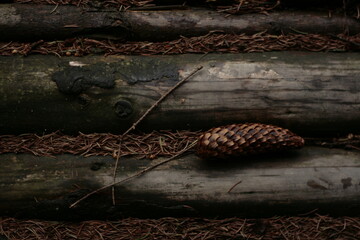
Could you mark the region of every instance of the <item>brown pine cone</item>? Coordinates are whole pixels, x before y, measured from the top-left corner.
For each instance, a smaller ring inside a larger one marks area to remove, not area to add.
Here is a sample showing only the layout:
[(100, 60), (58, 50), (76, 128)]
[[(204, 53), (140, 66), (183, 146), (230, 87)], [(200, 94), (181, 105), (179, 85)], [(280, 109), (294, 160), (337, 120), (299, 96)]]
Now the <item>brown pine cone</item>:
[(247, 123), (245, 124), (234, 124), (210, 129), (209, 131), (203, 133), (199, 138), (196, 148), (197, 155), (203, 158), (226, 158), (244, 155), (249, 155), (272, 152), (302, 147), (304, 144), (304, 139), (288, 130), (276, 126), (254, 123)]

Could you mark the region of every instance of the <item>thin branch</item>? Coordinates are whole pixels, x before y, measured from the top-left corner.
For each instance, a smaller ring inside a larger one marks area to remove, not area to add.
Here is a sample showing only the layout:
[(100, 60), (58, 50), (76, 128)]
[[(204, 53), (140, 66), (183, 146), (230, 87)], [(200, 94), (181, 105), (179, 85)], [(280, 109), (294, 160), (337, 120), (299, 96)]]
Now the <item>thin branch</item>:
[[(141, 117), (127, 130), (121, 136), (119, 145), (118, 152), (114, 169), (113, 178), (115, 184), (117, 170), (121, 152), (121, 146), (123, 137), (127, 135), (131, 130), (134, 130), (139, 123), (156, 107), (172, 92), (187, 80), (190, 78), (203, 68), (203, 66), (199, 66), (194, 70), (186, 77), (180, 81), (174, 86), (171, 88), (158, 99)], [(116, 189), (112, 188), (112, 197), (113, 205), (115, 205), (115, 190)]]
[(194, 70), (186, 77), (180, 81), (174, 86), (170, 89), (157, 100), (142, 116), (122, 135), (124, 136), (130, 132), (130, 131), (135, 129), (138, 124), (156, 107), (158, 106), (160, 102), (164, 99), (172, 92), (178, 87), (195, 74), (203, 68), (203, 66), (199, 66), (201, 67), (198, 67)]
[(227, 192), (228, 193), (230, 193), (235, 187), (241, 183), (242, 183), (242, 180), (239, 181), (230, 188)]
[(86, 199), (94, 194), (113, 186), (127, 182), (137, 177), (139, 177), (152, 170), (175, 159), (183, 154), (195, 146), (197, 142), (197, 140), (196, 140), (186, 148), (181, 151), (177, 154), (167, 159), (152, 166), (147, 167), (147, 168), (132, 175), (122, 180), (106, 185), (91, 192), (87, 194), (69, 206), (69, 208), (73, 208), (74, 207), (82, 201)]
[[(121, 153), (121, 149), (123, 136), (120, 136), (120, 140), (119, 144), (118, 151), (115, 164), (114, 168), (113, 177), (113, 183), (117, 182), (116, 181), (116, 175), (118, 167), (118, 165)], [(112, 199), (113, 205), (116, 205), (115, 193), (115, 189), (116, 188), (112, 187)]]

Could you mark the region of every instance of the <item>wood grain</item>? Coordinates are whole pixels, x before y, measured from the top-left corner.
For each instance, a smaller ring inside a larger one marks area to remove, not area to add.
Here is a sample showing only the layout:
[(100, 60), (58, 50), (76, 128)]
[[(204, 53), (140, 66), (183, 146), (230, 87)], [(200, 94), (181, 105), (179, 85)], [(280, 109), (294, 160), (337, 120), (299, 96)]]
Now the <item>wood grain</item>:
[[(8, 41), (19, 40), (60, 39), (81, 36), (97, 38), (157, 41), (176, 39), (183, 35), (189, 37), (203, 35), (211, 31), (219, 31), (227, 33), (239, 33), (254, 34), (260, 32), (266, 32), (271, 34), (298, 33), (340, 34), (344, 32), (355, 34), (360, 33), (360, 23), (353, 18), (333, 13), (330, 18), (328, 11), (311, 12), (305, 11), (283, 11), (266, 14), (261, 13), (237, 15), (231, 15), (200, 9), (151, 11), (119, 11), (115, 9), (80, 8), (73, 6), (62, 6), (19, 4), (0, 4), (0, 15), (7, 16), (0, 20), (0, 32), (7, 32), (0, 35), (0, 39)], [(36, 11), (36, 17), (33, 16)]]
[(360, 56), (355, 53), (334, 54), (326, 53), (274, 52), (270, 53), (207, 55), (203, 57), (196, 55), (166, 56), (114, 56), (108, 57), (92, 56), (80, 58), (60, 58), (49, 56), (9, 57), (0, 57), (1, 72), (0, 77), (0, 133), (47, 132), (61, 130), (67, 133), (88, 132), (110, 132), (119, 133), (129, 128), (161, 95), (190, 73), (197, 66), (205, 67), (191, 79), (174, 92), (151, 113), (139, 126), (139, 130), (168, 129), (201, 129), (206, 130), (212, 127), (236, 123), (254, 122), (278, 125), (302, 136), (336, 136), (351, 132), (356, 133), (360, 131), (360, 88), (358, 76), (360, 75)]
[[(320, 213), (333, 215), (342, 214), (358, 214), (360, 209), (358, 188), (360, 183), (360, 153), (342, 150), (313, 147), (307, 147), (301, 150), (275, 155), (233, 159), (232, 161), (204, 161), (193, 155), (185, 156), (157, 168), (138, 178), (124, 184), (116, 186), (116, 206), (112, 206), (110, 189), (86, 199), (74, 208), (69, 209), (69, 205), (90, 191), (112, 182), (114, 159), (107, 157), (97, 157), (83, 158), (78, 156), (64, 155), (53, 158), (11, 154), (0, 155), (2, 166), (0, 170), (0, 183), (2, 190), (0, 197), (0, 215), (5, 216), (57, 219), (116, 218), (124, 216), (147, 217), (172, 216), (219, 216), (223, 217), (238, 216), (252, 217), (285, 214), (300, 214), (317, 209)], [(135, 157), (122, 159), (117, 175), (118, 181), (163, 159), (137, 161)]]

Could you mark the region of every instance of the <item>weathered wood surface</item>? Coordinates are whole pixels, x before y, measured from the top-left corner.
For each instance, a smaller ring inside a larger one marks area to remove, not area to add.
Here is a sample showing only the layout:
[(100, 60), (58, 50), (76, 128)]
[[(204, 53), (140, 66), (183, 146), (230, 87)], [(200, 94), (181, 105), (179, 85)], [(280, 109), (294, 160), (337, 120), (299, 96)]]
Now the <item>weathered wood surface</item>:
[(227, 33), (243, 33), (252, 34), (265, 31), (272, 34), (288, 32), (296, 33), (298, 32), (332, 34), (347, 32), (355, 34), (360, 32), (360, 22), (353, 18), (334, 14), (330, 18), (327, 11), (321, 12), (276, 12), (268, 14), (249, 14), (237, 16), (228, 16), (222, 13), (198, 9), (157, 11), (131, 11), (121, 12), (114, 9), (87, 9), (68, 6), (34, 5), (12, 4), (0, 4), (0, 32), (5, 33), (0, 35), (0, 40), (13, 40), (56, 39), (79, 36), (86, 36), (116, 39), (142, 40), (153, 41), (174, 39), (183, 36), (197, 36), (206, 34), (210, 31), (221, 31)]
[(112, 56), (106, 57), (92, 56), (80, 58), (60, 58), (49, 56), (11, 57), (0, 57), (0, 134), (34, 132), (40, 133), (61, 130), (66, 133), (91, 132), (109, 132), (120, 133), (128, 128), (167, 90), (201, 64), (204, 68), (164, 100), (139, 126), (141, 130), (166, 129), (204, 129), (230, 123), (256, 122), (273, 124), (290, 129), (304, 136), (335, 135), (360, 132), (360, 55), (356, 53), (342, 54), (289, 52), (268, 53), (207, 55), (155, 56)]
[[(342, 150), (313, 147), (307, 147), (301, 150), (273, 156), (262, 156), (255, 158), (243, 158), (236, 161), (204, 161), (193, 155), (183, 157), (153, 170), (140, 177), (116, 187), (117, 206), (112, 205), (110, 189), (99, 193), (81, 202), (74, 208), (69, 209), (69, 205), (77, 200), (86, 193), (112, 182), (114, 160), (109, 157), (96, 157), (84, 158), (76, 156), (64, 155), (54, 158), (9, 154), (0, 155), (0, 184), (2, 191), (0, 195), (0, 216), (9, 216), (56, 219), (115, 218), (124, 216), (145, 217), (176, 216), (192, 216), (219, 217), (242, 216), (249, 217), (285, 214), (299, 214), (318, 209), (318, 212), (325, 214), (359, 214), (360, 206), (359, 200), (360, 196), (360, 153)], [(121, 158), (117, 181), (161, 160), (139, 160), (135, 158)]]

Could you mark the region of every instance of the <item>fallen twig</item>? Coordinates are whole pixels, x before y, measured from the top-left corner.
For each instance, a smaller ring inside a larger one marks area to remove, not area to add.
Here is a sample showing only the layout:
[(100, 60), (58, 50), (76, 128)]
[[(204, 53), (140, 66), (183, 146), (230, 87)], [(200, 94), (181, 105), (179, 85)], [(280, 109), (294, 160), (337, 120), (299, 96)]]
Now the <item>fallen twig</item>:
[(241, 183), (242, 183), (242, 180), (239, 181), (232, 186), (227, 192), (228, 193), (230, 193), (235, 187)]
[[(198, 67), (194, 70), (186, 77), (178, 82), (176, 85), (171, 88), (156, 101), (139, 119), (126, 131), (123, 134), (120, 138), (120, 141), (115, 165), (114, 170), (113, 178), (115, 183), (116, 178), (116, 174), (120, 157), (120, 153), (122, 141), (123, 137), (127, 135), (130, 131), (134, 130), (139, 123), (156, 107), (172, 92), (187, 80), (203, 68), (203, 66), (199, 66), (201, 67)], [(116, 204), (115, 199), (115, 190), (116, 189), (112, 188), (112, 198), (114, 206)]]
[(194, 70), (186, 77), (180, 81), (174, 86), (170, 89), (157, 100), (142, 116), (122, 135), (124, 136), (130, 132), (130, 131), (134, 130), (139, 123), (156, 107), (158, 106), (160, 102), (161, 102), (173, 91), (191, 77), (203, 68), (203, 66), (199, 66), (201, 67), (198, 67)]
[[(116, 158), (115, 167), (114, 165), (113, 179), (113, 183), (117, 182), (116, 181), (116, 174), (118, 167), (119, 160), (121, 155), (121, 149), (123, 136), (120, 136), (120, 140), (117, 154)], [(113, 205), (116, 205), (115, 194), (115, 189), (113, 186), (112, 191), (112, 199)]]
[(179, 153), (152, 166), (147, 167), (147, 168), (136, 173), (122, 180), (106, 185), (91, 192), (87, 194), (69, 206), (69, 208), (73, 208), (74, 207), (82, 201), (86, 199), (94, 194), (113, 186), (127, 182), (148, 172), (156, 168), (173, 160), (180, 156), (195, 146), (197, 142), (197, 140), (196, 140), (186, 148), (179, 152)]

